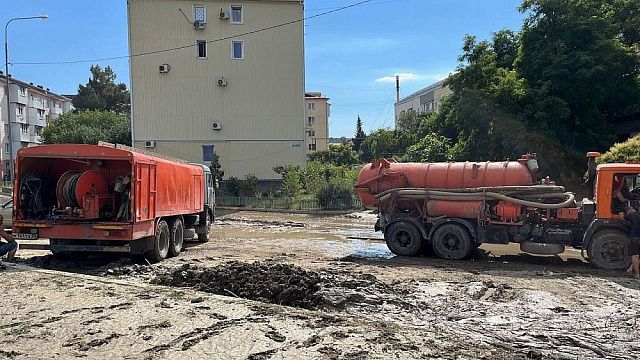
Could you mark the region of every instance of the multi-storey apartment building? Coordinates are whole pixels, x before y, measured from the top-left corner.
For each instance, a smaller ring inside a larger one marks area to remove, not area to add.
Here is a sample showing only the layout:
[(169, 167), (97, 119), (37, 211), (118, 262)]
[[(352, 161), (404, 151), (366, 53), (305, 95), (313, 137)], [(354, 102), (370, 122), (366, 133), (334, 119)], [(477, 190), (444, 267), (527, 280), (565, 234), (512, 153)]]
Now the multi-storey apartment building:
[[(69, 111), (72, 107), (70, 99), (52, 92), (43, 86), (25, 82), (10, 77), (9, 102), (9, 107), (7, 111), (7, 98), (6, 77), (0, 70), (0, 119), (2, 123), (0, 130), (0, 137), (2, 144), (0, 151), (0, 158), (2, 163), (1, 170), (3, 178), (6, 174), (7, 166), (9, 159), (14, 158), (20, 148), (41, 144), (40, 137), (43, 128), (50, 121), (55, 119), (64, 112)], [(8, 115), (10, 111), (11, 124), (8, 123)]]
[(278, 179), (272, 167), (287, 164), (303, 164), (305, 160), (305, 125), (301, 120), (304, 116), (304, 63), (303, 6), (301, 0), (242, 0), (234, 1), (190, 0), (128, 0), (129, 35), (134, 146), (208, 165), (214, 153), (218, 155), (226, 177), (241, 177), (253, 173), (260, 179)]
[(305, 144), (306, 154), (308, 155), (316, 151), (328, 149), (329, 137), (329, 125), (330, 107), (329, 98), (322, 96), (322, 94), (318, 92), (309, 92), (305, 94), (305, 123), (306, 133)]
[(405, 97), (395, 104), (395, 118), (396, 126), (399, 119), (407, 113), (412, 112), (421, 113), (434, 112), (438, 111), (444, 97), (451, 94), (451, 90), (444, 85), (444, 80), (443, 80), (422, 89), (406, 97)]

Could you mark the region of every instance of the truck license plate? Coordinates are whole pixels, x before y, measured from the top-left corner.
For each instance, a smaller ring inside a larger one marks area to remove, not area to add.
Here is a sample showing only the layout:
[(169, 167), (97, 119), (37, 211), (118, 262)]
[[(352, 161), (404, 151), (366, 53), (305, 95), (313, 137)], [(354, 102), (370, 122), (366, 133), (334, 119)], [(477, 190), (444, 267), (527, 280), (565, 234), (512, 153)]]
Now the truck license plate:
[(39, 238), (38, 233), (38, 229), (21, 229), (21, 232), (17, 233), (14, 234), (14, 238), (24, 240), (36, 240)]

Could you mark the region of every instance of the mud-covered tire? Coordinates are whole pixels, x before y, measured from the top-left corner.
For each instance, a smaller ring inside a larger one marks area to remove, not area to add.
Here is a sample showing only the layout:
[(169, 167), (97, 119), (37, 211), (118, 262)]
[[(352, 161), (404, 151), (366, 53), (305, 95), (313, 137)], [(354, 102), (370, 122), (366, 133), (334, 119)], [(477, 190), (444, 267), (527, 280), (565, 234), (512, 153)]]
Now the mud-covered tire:
[(211, 216), (209, 211), (207, 211), (206, 216), (206, 233), (198, 233), (198, 242), (203, 243), (205, 243), (209, 241), (209, 233), (211, 229), (211, 225), (212, 221), (211, 220)]
[(587, 251), (589, 262), (600, 268), (614, 270), (620, 270), (627, 269), (630, 265), (630, 252), (629, 248), (630, 240), (626, 234), (618, 230), (609, 229), (597, 232), (593, 237), (588, 247)]
[(157, 263), (165, 259), (168, 255), (169, 251), (170, 237), (169, 226), (165, 220), (160, 220), (156, 226), (156, 235), (152, 237), (152, 249), (145, 253), (145, 257), (149, 262), (153, 263)]
[(439, 226), (435, 231), (432, 237), (431, 242), (434, 252), (437, 256), (443, 259), (456, 260), (462, 259), (469, 255), (469, 254), (473, 248), (473, 242), (469, 233), (462, 225), (451, 223)]
[(399, 256), (416, 256), (420, 254), (424, 240), (419, 230), (413, 225), (407, 222), (401, 221), (389, 225), (386, 229), (384, 233), (386, 244), (391, 252)]
[(182, 251), (184, 243), (184, 228), (183, 221), (178, 218), (171, 223), (170, 230), (169, 256), (173, 257), (178, 255)]

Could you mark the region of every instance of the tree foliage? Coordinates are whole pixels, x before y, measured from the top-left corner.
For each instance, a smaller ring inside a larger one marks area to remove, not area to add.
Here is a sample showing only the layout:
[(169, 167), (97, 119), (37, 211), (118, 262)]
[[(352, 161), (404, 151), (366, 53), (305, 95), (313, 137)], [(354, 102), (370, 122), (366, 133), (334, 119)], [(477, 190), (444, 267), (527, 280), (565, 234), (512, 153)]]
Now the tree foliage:
[(638, 135), (632, 138), (631, 138), (626, 141), (619, 143), (614, 144), (611, 148), (598, 159), (598, 163), (621, 163), (629, 161), (633, 161), (636, 162), (640, 161), (640, 135)]
[(81, 111), (77, 112), (68, 112), (60, 115), (57, 119), (50, 121), (48, 125), (44, 127), (42, 134), (44, 144), (72, 143), (85, 144), (96, 144), (100, 141), (130, 145), (131, 143), (131, 136), (130, 121), (128, 116), (107, 111)]
[(73, 99), (73, 106), (79, 110), (102, 110), (111, 111), (119, 113), (130, 113), (130, 95), (125, 84), (121, 83), (116, 84), (116, 75), (112, 68), (107, 65), (103, 70), (98, 64), (90, 67), (91, 77), (86, 85), (79, 85), (77, 94)]
[(328, 148), (328, 150), (324, 150), (315, 152), (309, 155), (309, 160), (314, 161), (334, 164), (339, 166), (344, 165), (352, 165), (358, 163), (358, 154), (351, 145), (333, 145)]
[(412, 145), (416, 142), (416, 135), (408, 132), (397, 130), (380, 129), (370, 133), (362, 144), (360, 154), (360, 160), (363, 162), (369, 162), (376, 158), (389, 157), (400, 157), (405, 155), (408, 147)]
[(357, 152), (360, 151), (361, 143), (365, 140), (366, 136), (366, 135), (363, 129), (363, 124), (361, 119), (359, 115), (358, 116), (356, 124), (356, 131), (354, 135), (354, 137), (352, 141), (353, 145), (353, 149)]
[(219, 183), (223, 180), (225, 173), (222, 169), (222, 166), (220, 162), (220, 156), (214, 152), (213, 157), (210, 168), (212, 173), (213, 178)]

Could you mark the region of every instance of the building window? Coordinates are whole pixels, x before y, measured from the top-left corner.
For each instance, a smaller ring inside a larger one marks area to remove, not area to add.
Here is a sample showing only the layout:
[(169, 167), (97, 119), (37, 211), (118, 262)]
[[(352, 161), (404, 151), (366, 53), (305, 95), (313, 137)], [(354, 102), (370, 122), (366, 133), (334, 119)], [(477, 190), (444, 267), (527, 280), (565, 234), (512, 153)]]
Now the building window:
[(207, 57), (207, 42), (202, 40), (198, 40), (197, 43), (198, 58), (201, 59), (206, 59)]
[(310, 144), (309, 143), (308, 148), (310, 151), (315, 151), (317, 149), (316, 144)]
[(34, 126), (35, 132), (36, 135), (40, 136), (42, 135), (42, 131), (43, 127), (38, 126)]
[(24, 134), (28, 134), (29, 125), (27, 124), (21, 124), (21, 132)]
[(315, 137), (316, 133), (315, 134), (315, 130), (310, 130), (308, 131), (309, 137)]
[(6, 143), (5, 146), (5, 152), (8, 153), (9, 153), (10, 149), (9, 148), (10, 144), (8, 143)]
[(194, 15), (193, 16), (194, 22), (205, 23), (206, 23), (206, 6), (204, 5), (194, 5), (193, 8)]
[(244, 45), (243, 41), (232, 41), (232, 58), (235, 59), (243, 59), (244, 57)]
[(242, 24), (243, 22), (243, 10), (241, 5), (231, 5), (231, 17), (230, 22), (234, 24)]
[(311, 102), (309, 103), (308, 104), (308, 109), (310, 110), (314, 110), (315, 108), (315, 103)]
[(46, 97), (44, 100), (45, 107), (49, 107), (49, 101)]
[(308, 125), (313, 125), (315, 122), (315, 117), (311, 116), (312, 117), (308, 117)]
[(215, 152), (214, 149), (214, 145), (204, 145), (202, 146), (203, 156), (203, 162), (209, 162), (213, 161), (214, 156)]
[(26, 95), (26, 88), (24, 86), (20, 86), (19, 89), (19, 94), (23, 96)]
[(18, 106), (17, 109), (17, 114), (20, 116), (24, 115), (24, 107), (22, 106)]
[(37, 109), (37, 112), (38, 118), (42, 119), (43, 118), (45, 114), (45, 110), (39, 109)]

